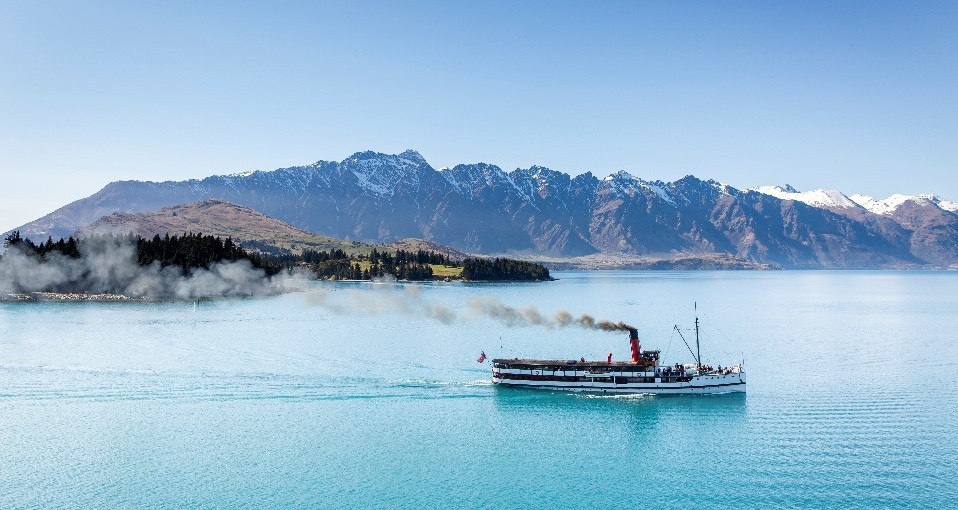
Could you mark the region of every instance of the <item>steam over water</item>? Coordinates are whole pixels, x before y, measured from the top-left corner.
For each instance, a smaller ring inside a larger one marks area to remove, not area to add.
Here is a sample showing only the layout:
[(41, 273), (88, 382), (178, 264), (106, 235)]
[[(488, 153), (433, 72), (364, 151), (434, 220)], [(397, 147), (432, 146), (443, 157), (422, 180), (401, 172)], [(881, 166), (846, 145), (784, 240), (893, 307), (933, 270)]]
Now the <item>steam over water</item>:
[(0, 297), (6, 294), (42, 292), (81, 292), (95, 294), (109, 293), (138, 298), (189, 299), (234, 296), (266, 296), (299, 288), (306, 275), (285, 273), (269, 278), (263, 270), (255, 268), (246, 260), (217, 262), (206, 269), (200, 268), (184, 274), (178, 266), (161, 267), (159, 263), (143, 266), (137, 263), (136, 246), (131, 240), (124, 238), (103, 237), (81, 240), (78, 246), (82, 258), (74, 259), (55, 252), (47, 255), (47, 262), (42, 264), (38, 257), (26, 254), (20, 249), (9, 248), (0, 258)]
[[(558, 273), (559, 281), (533, 284), (308, 284), (309, 291), (256, 298), (154, 303), (0, 303), (0, 508), (333, 508), (615, 508), (627, 505), (756, 508), (946, 508), (953, 505), (958, 464), (958, 274), (942, 272), (597, 273)], [(704, 362), (721, 366), (744, 359), (750, 385), (746, 396), (601, 397), (498, 389), (489, 384), (489, 366), (475, 363), (480, 350), (493, 357), (629, 358), (628, 332), (595, 330), (606, 318), (636, 326), (645, 347), (661, 349), (665, 363), (691, 360), (687, 349), (671, 328), (693, 326), (692, 302), (698, 300)]]

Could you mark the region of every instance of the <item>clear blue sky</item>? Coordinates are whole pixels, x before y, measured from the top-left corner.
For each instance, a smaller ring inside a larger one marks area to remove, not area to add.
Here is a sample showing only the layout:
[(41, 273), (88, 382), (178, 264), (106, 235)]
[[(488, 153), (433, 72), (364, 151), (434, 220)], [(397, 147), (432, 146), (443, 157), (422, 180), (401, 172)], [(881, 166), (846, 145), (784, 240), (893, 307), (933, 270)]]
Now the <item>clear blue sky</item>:
[(483, 160), (510, 169), (538, 164), (574, 174), (591, 171), (601, 177), (621, 168), (645, 178), (671, 180), (690, 173), (740, 187), (789, 183), (801, 189), (825, 187), (886, 197), (892, 193), (935, 193), (958, 200), (958, 2), (780, 2), (464, 2), (107, 2), (3, 1), (0, 5), (0, 168), (4, 192), (0, 204), (0, 230), (15, 227), (120, 179), (172, 180), (342, 158), (364, 149), (393, 153), (416, 148), (436, 167)]

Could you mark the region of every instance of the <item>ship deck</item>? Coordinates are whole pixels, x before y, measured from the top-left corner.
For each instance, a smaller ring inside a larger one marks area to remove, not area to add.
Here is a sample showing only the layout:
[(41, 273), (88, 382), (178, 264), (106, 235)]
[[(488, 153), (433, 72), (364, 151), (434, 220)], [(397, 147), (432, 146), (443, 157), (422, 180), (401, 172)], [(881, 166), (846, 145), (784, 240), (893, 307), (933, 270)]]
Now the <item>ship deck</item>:
[(637, 364), (630, 361), (614, 361), (610, 363), (605, 361), (600, 361), (560, 360), (536, 359), (524, 359), (514, 358), (506, 359), (498, 358), (492, 360), (494, 365), (507, 365), (513, 367), (561, 367), (566, 370), (598, 368), (636, 367), (643, 366), (652, 366), (652, 363), (641, 363)]

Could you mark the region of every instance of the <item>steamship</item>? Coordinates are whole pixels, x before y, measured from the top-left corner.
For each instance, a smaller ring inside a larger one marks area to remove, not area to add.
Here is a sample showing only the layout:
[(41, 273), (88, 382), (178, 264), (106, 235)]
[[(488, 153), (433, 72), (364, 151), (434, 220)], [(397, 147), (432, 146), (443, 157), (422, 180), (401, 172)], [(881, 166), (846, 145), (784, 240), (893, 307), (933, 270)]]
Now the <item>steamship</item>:
[[(698, 318), (695, 319), (696, 353), (692, 353), (695, 363), (676, 364), (665, 366), (660, 365), (660, 350), (642, 350), (637, 330), (629, 328), (631, 353), (631, 361), (613, 361), (611, 352), (606, 361), (522, 359), (492, 359), (492, 383), (504, 386), (605, 394), (700, 394), (745, 393), (746, 375), (742, 364), (725, 367), (713, 367), (701, 362)], [(690, 347), (677, 325), (675, 329), (692, 352)]]

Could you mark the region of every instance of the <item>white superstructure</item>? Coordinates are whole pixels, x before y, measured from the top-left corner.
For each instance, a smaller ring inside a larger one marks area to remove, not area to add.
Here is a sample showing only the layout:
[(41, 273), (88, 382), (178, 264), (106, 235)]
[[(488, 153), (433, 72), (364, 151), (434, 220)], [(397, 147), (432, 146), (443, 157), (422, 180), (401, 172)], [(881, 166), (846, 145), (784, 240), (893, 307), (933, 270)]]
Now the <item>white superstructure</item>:
[(690, 369), (681, 373), (671, 367), (655, 367), (651, 370), (621, 362), (614, 363), (547, 360), (494, 359), (493, 364), (493, 383), (505, 386), (525, 387), (580, 392), (619, 394), (703, 394), (745, 392), (746, 375), (742, 365), (710, 370), (696, 370), (692, 364)]

